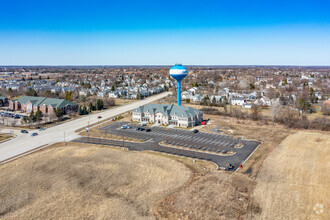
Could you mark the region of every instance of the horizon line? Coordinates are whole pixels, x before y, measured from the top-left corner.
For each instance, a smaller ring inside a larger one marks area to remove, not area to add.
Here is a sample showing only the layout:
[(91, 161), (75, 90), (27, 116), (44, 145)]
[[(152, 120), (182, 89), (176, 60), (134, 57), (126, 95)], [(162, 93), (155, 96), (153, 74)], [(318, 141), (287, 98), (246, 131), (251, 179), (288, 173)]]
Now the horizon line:
[[(127, 66), (146, 66), (153, 67), (158, 66), (156, 67), (162, 66), (166, 67), (176, 65), (174, 64), (62, 64), (56, 65), (52, 64), (48, 65), (49, 64), (31, 64), (23, 65), (17, 64), (19, 65), (0, 65), (0, 67), (101, 67), (112, 67), (112, 66), (116, 67)], [(329, 65), (302, 65), (288, 64), (290, 65), (284, 64), (182, 64), (185, 66), (211, 66), (215, 67), (217, 66), (221, 67), (236, 66), (256, 66), (263, 67), (261, 66), (272, 67), (330, 67), (330, 63)]]

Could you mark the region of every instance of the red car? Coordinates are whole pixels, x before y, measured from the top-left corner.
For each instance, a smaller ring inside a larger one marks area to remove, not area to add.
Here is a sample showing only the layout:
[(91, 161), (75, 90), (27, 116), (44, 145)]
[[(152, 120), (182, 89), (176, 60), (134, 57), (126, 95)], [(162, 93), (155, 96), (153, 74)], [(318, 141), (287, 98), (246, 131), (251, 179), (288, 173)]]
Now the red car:
[(206, 122), (205, 120), (201, 122), (202, 125), (206, 125), (207, 121)]

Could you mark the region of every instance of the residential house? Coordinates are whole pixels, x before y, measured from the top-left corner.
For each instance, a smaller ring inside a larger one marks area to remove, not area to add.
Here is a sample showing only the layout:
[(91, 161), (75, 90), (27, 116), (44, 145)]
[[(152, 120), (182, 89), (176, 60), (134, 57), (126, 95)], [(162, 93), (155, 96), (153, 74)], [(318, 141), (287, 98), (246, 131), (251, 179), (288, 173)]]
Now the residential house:
[(195, 102), (202, 102), (204, 100), (204, 96), (200, 94), (194, 94), (196, 95), (192, 96), (191, 100)]
[(231, 104), (233, 105), (235, 105), (244, 106), (242, 105), (246, 103), (246, 98), (244, 97), (232, 97), (231, 100)]
[(211, 95), (210, 98), (211, 103), (215, 102), (216, 103), (218, 104), (224, 102), (224, 97), (219, 95)]
[(271, 106), (271, 100), (267, 97), (263, 97), (259, 99), (254, 102), (254, 104), (256, 104), (262, 106)]
[(120, 96), (120, 94), (116, 91), (112, 91), (114, 92), (109, 92), (108, 97), (111, 98), (119, 98)]

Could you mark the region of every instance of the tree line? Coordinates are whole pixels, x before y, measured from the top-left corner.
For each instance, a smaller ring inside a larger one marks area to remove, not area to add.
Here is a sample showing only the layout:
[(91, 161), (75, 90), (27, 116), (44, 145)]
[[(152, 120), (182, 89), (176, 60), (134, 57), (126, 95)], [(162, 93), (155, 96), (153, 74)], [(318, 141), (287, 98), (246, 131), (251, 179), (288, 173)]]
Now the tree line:
[(319, 117), (312, 119), (307, 118), (306, 114), (302, 114), (297, 110), (285, 107), (278, 107), (274, 106), (271, 112), (271, 116), (265, 116), (260, 114), (261, 110), (261, 107), (257, 105), (252, 105), (250, 113), (239, 109), (230, 107), (224, 106), (224, 111), (219, 110), (218, 108), (206, 107), (201, 109), (204, 113), (212, 115), (219, 115), (232, 117), (240, 119), (248, 119), (262, 121), (266, 124), (273, 123), (277, 123), (282, 124), (289, 128), (309, 129), (313, 129), (326, 131), (330, 131), (330, 120), (325, 117)]

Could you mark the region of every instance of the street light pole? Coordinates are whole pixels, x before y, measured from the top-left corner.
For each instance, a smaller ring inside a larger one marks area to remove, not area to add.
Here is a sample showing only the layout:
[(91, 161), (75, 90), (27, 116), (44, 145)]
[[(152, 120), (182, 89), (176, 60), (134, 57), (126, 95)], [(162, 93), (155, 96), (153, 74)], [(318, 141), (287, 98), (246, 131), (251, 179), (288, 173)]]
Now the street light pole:
[(88, 136), (88, 143), (89, 141), (89, 125), (90, 121), (88, 121), (88, 126), (87, 130)]

